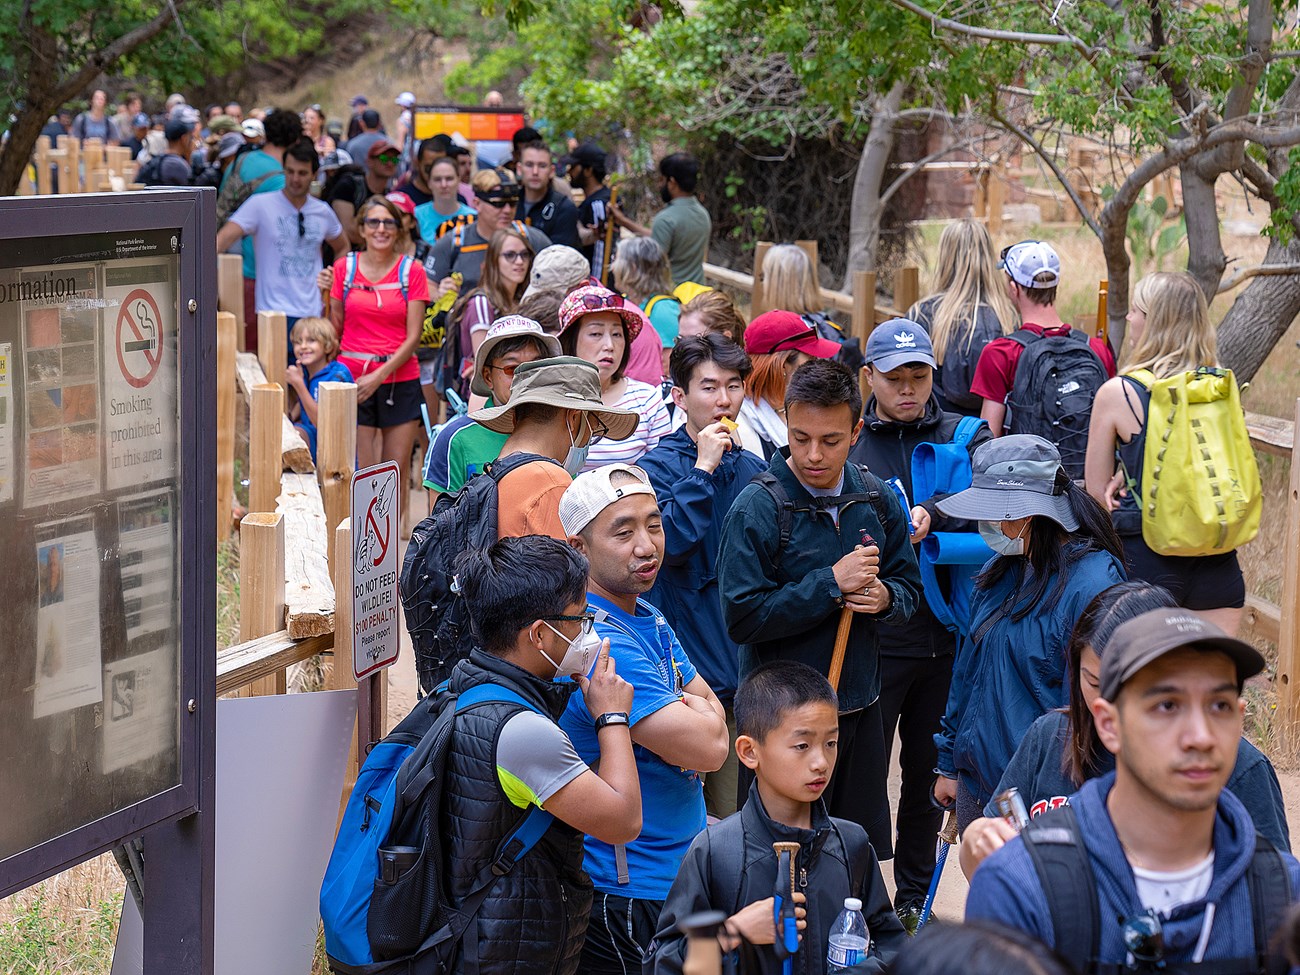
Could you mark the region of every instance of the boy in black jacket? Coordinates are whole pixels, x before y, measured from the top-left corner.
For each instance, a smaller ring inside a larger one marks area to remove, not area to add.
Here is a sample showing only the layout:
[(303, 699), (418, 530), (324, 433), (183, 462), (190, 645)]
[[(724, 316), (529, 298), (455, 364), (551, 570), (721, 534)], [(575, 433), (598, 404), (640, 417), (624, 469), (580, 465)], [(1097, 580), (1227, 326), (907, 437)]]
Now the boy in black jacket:
[(724, 949), (734, 950), (742, 940), (755, 947), (752, 971), (778, 975), (783, 967), (773, 948), (775, 930), (772, 894), (776, 885), (777, 859), (772, 843), (789, 841), (801, 844), (797, 859), (800, 944), (792, 966), (796, 975), (819, 975), (826, 971), (827, 936), (847, 897), (861, 898), (873, 947), (856, 973), (883, 972), (907, 936), (892, 908), (875, 854), (863, 829), (853, 822), (830, 818), (821, 799), (835, 764), (838, 733), (838, 701), (827, 679), (806, 664), (779, 660), (758, 666), (741, 684), (735, 699), (738, 757), (756, 776), (742, 811), (710, 827), (692, 843), (662, 909), (656, 935), (648, 950), (654, 975), (676, 975), (682, 971), (686, 942), (676, 925), (683, 918), (700, 911), (721, 910), (729, 914), (721, 939)]
[[(894, 732), (898, 730), (902, 778), (894, 855), (895, 905), (906, 927), (914, 931), (935, 865), (935, 836), (940, 829), (942, 813), (931, 804), (930, 793), (937, 756), (934, 740), (946, 705), (956, 650), (956, 637), (934, 616), (923, 593), (907, 626), (880, 625), (881, 681), (881, 711), (887, 754), (892, 754)], [(872, 394), (864, 410), (864, 432), (850, 453), (850, 462), (864, 464), (880, 478), (899, 478), (909, 499), (916, 546), (932, 531), (974, 531), (977, 524), (944, 517), (935, 506), (936, 497), (915, 505), (912, 478), (913, 453), (920, 443), (952, 443), (963, 415), (942, 410), (933, 390), (935, 361), (931, 342), (923, 327), (912, 320), (896, 319), (877, 326), (869, 336), (866, 353), (868, 382)], [(981, 424), (966, 446), (969, 452), (993, 437), (986, 424)]]

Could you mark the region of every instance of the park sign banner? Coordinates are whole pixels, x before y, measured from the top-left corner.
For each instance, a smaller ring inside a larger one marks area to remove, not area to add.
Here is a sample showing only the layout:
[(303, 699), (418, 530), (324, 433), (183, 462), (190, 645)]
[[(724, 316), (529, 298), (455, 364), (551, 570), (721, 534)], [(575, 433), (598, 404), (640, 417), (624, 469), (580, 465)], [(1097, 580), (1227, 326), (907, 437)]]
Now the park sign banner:
[[(6, 597), (0, 604), (0, 897), (141, 836), (152, 865), (145, 924), (173, 929), (194, 960), (210, 949), (212, 826), (215, 714), (214, 545), (215, 389), (211, 378), (215, 352), (215, 192), (189, 189), (0, 199), (0, 505), (0, 562), (5, 568)], [(170, 972), (198, 971), (191, 964), (160, 951), (156, 959)]]
[(359, 681), (393, 664), (398, 657), (400, 645), (400, 623), (398, 591), (398, 550), (400, 546), (399, 471), (397, 464), (390, 461), (356, 472), (351, 483), (351, 520), (354, 547), (352, 577), (353, 664), (355, 680)]
[(446, 135), (472, 149), (479, 165), (497, 166), (509, 160), (512, 150), (512, 135), (527, 124), (523, 107), (491, 108), (479, 106), (431, 105), (417, 105), (413, 110), (413, 137), (417, 142), (438, 135)]

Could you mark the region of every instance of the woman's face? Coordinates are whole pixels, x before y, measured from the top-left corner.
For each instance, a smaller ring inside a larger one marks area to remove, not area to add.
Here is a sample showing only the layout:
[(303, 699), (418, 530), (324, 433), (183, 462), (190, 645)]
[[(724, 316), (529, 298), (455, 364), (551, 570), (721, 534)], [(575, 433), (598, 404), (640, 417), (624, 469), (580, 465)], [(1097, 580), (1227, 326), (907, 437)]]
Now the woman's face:
[[(680, 315), (678, 325), (678, 338), (706, 335), (710, 331), (699, 313), (688, 313)], [(728, 333), (727, 337), (731, 337)]]
[(577, 329), (575, 348), (576, 356), (595, 365), (599, 372), (602, 384), (609, 384), (622, 361), (626, 344), (626, 331), (622, 318), (617, 313), (608, 311), (586, 313), (572, 327)]
[(434, 163), (426, 175), (426, 180), (435, 200), (444, 205), (444, 211), (447, 204), (455, 201), (458, 185), (457, 170), (452, 162), (441, 160)]
[(1126, 321), (1128, 325), (1128, 338), (1135, 342), (1140, 339), (1145, 329), (1147, 316), (1145, 311), (1139, 308), (1135, 302), (1130, 304), (1129, 310), (1126, 316)]
[(107, 97), (105, 92), (101, 90), (96, 90), (92, 93), (91, 104), (92, 109), (99, 110), (104, 109), (107, 103)]
[(362, 234), (369, 250), (377, 252), (392, 251), (396, 241), (398, 225), (391, 213), (384, 207), (375, 204), (364, 211)]
[(1085, 645), (1081, 651), (1079, 666), (1079, 685), (1085, 709), (1090, 715), (1092, 703), (1100, 697), (1100, 688), (1099, 684), (1101, 661), (1091, 645)]
[(308, 133), (313, 135), (318, 131), (323, 120), (320, 114), (315, 109), (308, 107), (303, 114), (303, 118), (304, 130)]
[(527, 280), (531, 266), (531, 252), (524, 243), (514, 236), (506, 238), (498, 259), (498, 269), (502, 278), (508, 285), (515, 287)]
[(805, 362), (809, 361), (812, 357), (811, 355), (803, 352), (796, 352), (786, 360), (783, 367), (786, 381), (788, 382), (791, 376), (796, 369)]

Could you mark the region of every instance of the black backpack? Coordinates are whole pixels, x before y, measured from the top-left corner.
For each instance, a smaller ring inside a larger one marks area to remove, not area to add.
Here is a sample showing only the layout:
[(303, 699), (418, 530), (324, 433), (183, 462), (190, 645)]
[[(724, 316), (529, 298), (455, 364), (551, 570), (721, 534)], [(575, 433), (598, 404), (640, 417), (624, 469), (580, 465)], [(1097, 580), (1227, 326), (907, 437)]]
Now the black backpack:
[(1060, 453), (1062, 466), (1073, 480), (1083, 479), (1091, 410), (1097, 391), (1109, 378), (1100, 358), (1091, 346), (1087, 334), (1075, 329), (1059, 335), (1040, 335), (1020, 328), (1007, 338), (1023, 347), (1017, 366), (1012, 390), (1006, 402), (1009, 413), (1008, 433), (1037, 435), (1053, 443)]
[(165, 153), (152, 155), (140, 168), (135, 175), (135, 181), (146, 186), (157, 186), (162, 184), (162, 163)]
[[(888, 532), (890, 510), (886, 495), (893, 493), (864, 465), (854, 465), (862, 477), (868, 489), (865, 493), (853, 493), (827, 497), (814, 497), (806, 505), (798, 506), (792, 501), (777, 477), (769, 471), (763, 471), (755, 475), (751, 481), (762, 486), (769, 494), (777, 506), (779, 535), (778, 546), (773, 558), (774, 565), (779, 567), (784, 553), (790, 541), (793, 528), (793, 517), (795, 512), (814, 512), (856, 501), (865, 501), (871, 504), (883, 529)], [(884, 538), (875, 540), (883, 555)]]
[(516, 453), (488, 465), (482, 474), (473, 476), (455, 495), (440, 494), (431, 513), (413, 529), (399, 578), (399, 588), (407, 625), (413, 644), (420, 687), (426, 695), (449, 677), (456, 663), (467, 658), (476, 641), (464, 602), (456, 588), (454, 564), (464, 551), (486, 549), (497, 541), (498, 481), (515, 468), (534, 461), (558, 462), (536, 454)]
[(842, 327), (821, 312), (811, 312), (800, 315), (807, 325), (815, 329), (819, 337), (835, 342), (840, 346), (840, 350), (834, 358), (848, 369), (856, 377), (866, 362), (858, 338), (846, 334)]
[[(986, 304), (979, 304), (975, 310), (975, 327), (967, 342), (968, 318), (956, 324), (944, 352), (943, 364), (934, 370), (934, 388), (944, 410), (978, 416), (982, 405), (982, 398), (970, 392), (977, 365), (983, 349), (993, 340), (1002, 336), (1002, 326), (992, 307)], [(932, 337), (934, 315), (943, 296), (941, 292), (924, 300), (913, 306), (908, 317), (922, 325)]]
[[(1098, 962), (1102, 920), (1096, 882), (1075, 811), (1067, 804), (1033, 819), (1020, 833), (1036, 871), (1048, 905), (1054, 936), (1054, 950), (1063, 958), (1068, 959), (1085, 975), (1106, 975), (1132, 970), (1123, 966)], [(1291, 906), (1292, 894), (1286, 866), (1276, 848), (1263, 836), (1256, 833), (1256, 846), (1247, 877), (1251, 902), (1256, 954), (1253, 958), (1176, 965), (1177, 972), (1236, 972), (1253, 975), (1285, 975), (1289, 968), (1286, 962), (1270, 945), (1271, 934), (1279, 930)]]

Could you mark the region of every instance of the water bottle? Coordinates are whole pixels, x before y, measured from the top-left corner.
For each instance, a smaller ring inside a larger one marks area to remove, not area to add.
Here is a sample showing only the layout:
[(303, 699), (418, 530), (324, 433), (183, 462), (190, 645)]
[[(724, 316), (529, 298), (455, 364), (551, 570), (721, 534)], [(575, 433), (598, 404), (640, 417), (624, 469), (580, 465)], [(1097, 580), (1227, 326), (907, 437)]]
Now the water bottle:
[(829, 973), (842, 972), (866, 959), (869, 943), (867, 924), (863, 915), (861, 900), (851, 897), (844, 900), (844, 908), (839, 914), (831, 928), (828, 938), (827, 968)]

